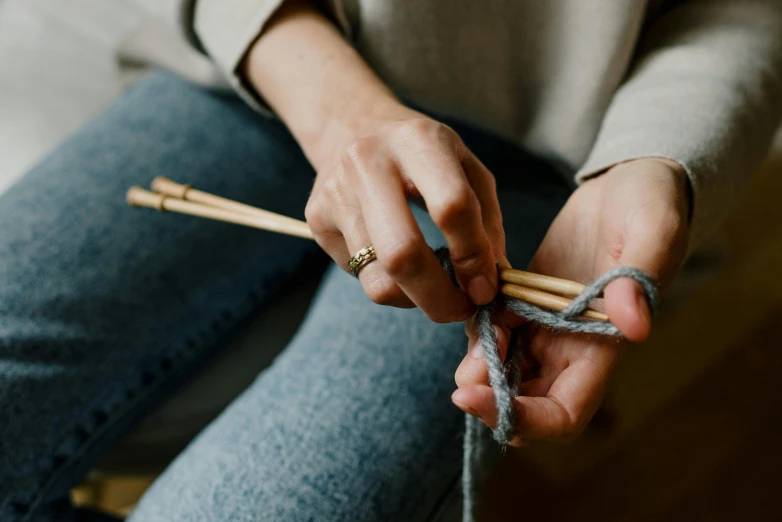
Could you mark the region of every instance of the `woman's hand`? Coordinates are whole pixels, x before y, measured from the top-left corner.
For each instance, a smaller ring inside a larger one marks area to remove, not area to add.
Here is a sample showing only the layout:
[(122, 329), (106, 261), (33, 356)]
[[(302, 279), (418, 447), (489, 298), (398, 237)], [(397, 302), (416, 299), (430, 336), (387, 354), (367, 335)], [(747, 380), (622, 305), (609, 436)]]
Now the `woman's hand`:
[[(490, 302), (497, 290), (496, 260), (504, 259), (504, 236), (493, 177), (450, 128), (402, 105), (328, 20), (308, 0), (287, 0), (268, 24), (242, 64), (245, 76), (289, 127), (318, 174), (305, 214), (317, 241), (344, 270), (351, 255), (370, 244), (374, 246), (378, 258), (360, 271), (360, 280), (369, 297), (379, 303), (405, 307), (417, 305), (435, 322), (459, 321), (471, 316), (475, 304)], [(407, 198), (421, 196), (433, 219), (444, 234), (458, 278), (466, 293), (454, 287), (428, 247), (407, 205)]]
[[(619, 165), (600, 176), (586, 182), (575, 191), (552, 225), (529, 267), (534, 272), (588, 282), (613, 266), (632, 266), (644, 270), (664, 286), (672, 279), (686, 253), (686, 230), (689, 206), (686, 174), (678, 165), (668, 160), (642, 159)], [(556, 439), (573, 437), (582, 431), (600, 405), (611, 375), (621, 359), (627, 343), (598, 337), (555, 332), (527, 324), (521, 328), (522, 371), (523, 381), (520, 396), (515, 398), (518, 444), (530, 439)], [(454, 403), (464, 411), (478, 417), (492, 428), (496, 422), (496, 410), (486, 366), (473, 324), (467, 322), (469, 352), (456, 372), (457, 391), (452, 396)], [(620, 279), (609, 284), (604, 293), (605, 309), (611, 320), (629, 341), (642, 341), (648, 336), (651, 326), (651, 316), (641, 287), (635, 281)], [(514, 316), (504, 315), (496, 318), (496, 329), (502, 358), (506, 353), (511, 329), (522, 325), (523, 321)]]
[[(365, 246), (373, 244), (378, 258), (361, 270), (359, 277), (368, 296), (377, 303), (402, 307), (419, 306), (433, 321), (446, 322), (465, 320), (474, 310), (471, 303), (483, 304), (493, 300), (497, 287), (496, 258), (504, 258), (505, 240), (493, 176), (465, 146), (457, 134), (448, 127), (421, 114), (399, 105), (393, 115), (367, 124), (365, 132), (358, 133), (344, 146), (337, 149), (328, 165), (319, 171), (306, 211), (307, 221), (318, 243), (341, 267), (346, 268), (350, 256)], [(457, 277), (469, 296), (454, 286), (426, 243), (408, 206), (407, 198), (422, 197), (433, 220), (445, 236)]]

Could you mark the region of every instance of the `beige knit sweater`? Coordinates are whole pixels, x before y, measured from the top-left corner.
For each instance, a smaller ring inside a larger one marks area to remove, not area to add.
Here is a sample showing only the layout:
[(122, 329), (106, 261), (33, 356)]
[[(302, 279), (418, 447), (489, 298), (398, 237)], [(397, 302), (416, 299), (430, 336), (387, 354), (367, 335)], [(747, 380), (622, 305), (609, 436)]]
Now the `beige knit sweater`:
[[(580, 181), (624, 160), (653, 156), (671, 158), (685, 167), (695, 194), (691, 238), (695, 245), (717, 226), (766, 151), (782, 113), (782, 0), (331, 0), (328, 5), (350, 42), (396, 93), (423, 107), (467, 121), (510, 139), (568, 167)], [(237, 64), (283, 0), (181, 0), (181, 24), (192, 45), (209, 56), (232, 86), (260, 111), (265, 110), (258, 93), (249, 92), (237, 72)]]

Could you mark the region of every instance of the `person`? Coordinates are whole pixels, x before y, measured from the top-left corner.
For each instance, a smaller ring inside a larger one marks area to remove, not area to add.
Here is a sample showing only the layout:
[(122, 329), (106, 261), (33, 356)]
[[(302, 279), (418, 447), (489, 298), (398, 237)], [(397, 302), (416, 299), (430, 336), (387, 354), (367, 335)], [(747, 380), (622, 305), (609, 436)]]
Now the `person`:
[[(317, 248), (306, 241), (183, 217), (159, 217), (127, 209), (122, 200), (125, 189), (159, 174), (287, 215), (306, 218), (319, 246), (333, 259), (306, 319), (286, 350), (167, 468), (129, 518), (134, 521), (281, 520), (437, 520), (458, 487), (463, 410), (492, 427), (496, 414), (482, 353), (470, 316), (497, 294), (497, 262), (586, 283), (617, 264), (641, 268), (666, 287), (687, 253), (716, 227), (767, 148), (782, 113), (782, 9), (778, 0), (633, 1), (608, 5), (589, 2), (420, 2), (269, 0), (182, 0), (183, 25), (193, 47), (208, 55), (246, 102), (212, 92), (166, 73), (153, 73), (40, 163), (0, 199), (0, 519), (10, 521), (80, 520), (86, 517), (67, 502), (68, 493), (106, 447), (207, 360), (248, 318), (273, 305), (279, 289), (309, 267)], [(516, 401), (518, 444), (534, 439), (558, 439), (576, 436), (593, 416), (627, 344), (548, 331), (499, 316), (494, 329), (504, 353), (512, 330), (519, 327), (525, 379)], [(641, 341), (650, 333), (651, 315), (639, 285), (618, 279), (605, 290), (605, 311), (628, 341)], [(462, 290), (451, 283), (428, 247), (447, 243)], [(352, 255), (371, 245), (375, 251), (354, 279), (347, 269)]]

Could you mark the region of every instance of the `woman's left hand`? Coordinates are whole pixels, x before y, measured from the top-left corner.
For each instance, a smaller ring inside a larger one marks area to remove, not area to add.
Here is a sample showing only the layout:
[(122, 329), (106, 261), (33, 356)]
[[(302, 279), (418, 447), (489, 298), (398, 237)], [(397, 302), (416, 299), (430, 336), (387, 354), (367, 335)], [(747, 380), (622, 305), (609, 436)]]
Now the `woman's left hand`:
[[(641, 159), (617, 165), (602, 175), (586, 182), (575, 191), (553, 223), (529, 267), (530, 271), (568, 279), (589, 282), (614, 266), (631, 266), (645, 271), (664, 286), (672, 279), (686, 253), (686, 232), (689, 208), (686, 175), (681, 167), (669, 159)], [(601, 337), (555, 332), (527, 323), (521, 333), (523, 383), (520, 396), (515, 398), (517, 424), (515, 446), (529, 439), (558, 439), (575, 437), (583, 430), (601, 403), (609, 380), (628, 344)], [(478, 417), (491, 428), (495, 426), (497, 413), (482, 350), (472, 320), (466, 324), (469, 352), (456, 372), (457, 389), (451, 399), (461, 410)], [(651, 315), (642, 288), (634, 280), (619, 279), (609, 284), (604, 292), (605, 312), (628, 341), (643, 341), (651, 330)], [(496, 317), (495, 328), (502, 358), (506, 353), (511, 330), (525, 322), (512, 314)]]

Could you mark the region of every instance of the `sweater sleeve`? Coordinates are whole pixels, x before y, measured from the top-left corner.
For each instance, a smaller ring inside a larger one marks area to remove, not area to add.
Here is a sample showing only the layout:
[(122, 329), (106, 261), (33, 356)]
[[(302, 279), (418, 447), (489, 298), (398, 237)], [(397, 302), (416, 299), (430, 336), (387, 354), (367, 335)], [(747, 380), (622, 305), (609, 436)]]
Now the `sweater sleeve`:
[(766, 153), (782, 113), (782, 0), (694, 0), (677, 3), (675, 7), (662, 13), (645, 28), (630, 73), (611, 101), (592, 151), (575, 177), (580, 182), (618, 163), (643, 157), (663, 157), (677, 161), (687, 172), (693, 191), (693, 206), (690, 227), (691, 246), (696, 246), (717, 227)]
[[(243, 79), (238, 69), (247, 52), (263, 30), (269, 20), (286, 0), (179, 0), (179, 21), (181, 29), (192, 45), (209, 56), (221, 71), (229, 83), (248, 104), (261, 113), (270, 116), (271, 111), (260, 95)], [(343, 31), (349, 35), (349, 30), (342, 0), (324, 0), (318, 4), (335, 20)]]

